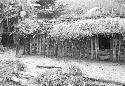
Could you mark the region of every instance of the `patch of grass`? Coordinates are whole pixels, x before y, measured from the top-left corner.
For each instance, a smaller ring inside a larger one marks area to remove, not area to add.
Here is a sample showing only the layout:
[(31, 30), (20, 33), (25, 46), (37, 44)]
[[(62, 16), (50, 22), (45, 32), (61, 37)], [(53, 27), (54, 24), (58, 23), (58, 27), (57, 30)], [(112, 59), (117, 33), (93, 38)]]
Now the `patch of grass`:
[(122, 85), (114, 83), (110, 83), (102, 81), (99, 81), (94, 79), (86, 78), (80, 69), (81, 68), (76, 67), (78, 66), (73, 66), (73, 65), (66, 68), (62, 69), (53, 69), (49, 70), (49, 69), (44, 72), (37, 75), (33, 80), (34, 82), (32, 83), (38, 86), (122, 86)]
[[(17, 60), (16, 61), (10, 60), (1, 60), (0, 63), (0, 81), (1, 79), (0, 84), (2, 84), (5, 86), (7, 85), (8, 84), (14, 85), (19, 83), (13, 81), (12, 79), (11, 81), (12, 77), (16, 76), (14, 77), (19, 77), (19, 71), (25, 70), (24, 69), (26, 66), (24, 64)], [(6, 85), (4, 85), (5, 83)]]

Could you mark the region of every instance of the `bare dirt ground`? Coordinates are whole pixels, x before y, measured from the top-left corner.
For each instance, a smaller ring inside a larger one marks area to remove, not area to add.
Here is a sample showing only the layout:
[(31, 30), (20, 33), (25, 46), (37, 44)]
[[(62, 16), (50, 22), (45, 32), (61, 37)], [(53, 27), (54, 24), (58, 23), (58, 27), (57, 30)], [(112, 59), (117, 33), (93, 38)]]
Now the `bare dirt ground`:
[(69, 66), (72, 65), (78, 66), (82, 71), (85, 76), (90, 78), (101, 79), (109, 81), (124, 83), (125, 83), (125, 64), (123, 63), (115, 63), (103, 61), (104, 62), (100, 61), (101, 62), (97, 61), (93, 61), (89, 60), (81, 59), (65, 58), (67, 57), (61, 58), (48, 57), (40, 56), (35, 56), (27, 55), (23, 56), (20, 58), (15, 58), (15, 51), (10, 50), (8, 51), (0, 54), (0, 59), (14, 59), (14, 60), (18, 59), (25, 63), (26, 64), (28, 68), (27, 67), (27, 72), (34, 74), (34, 76), (38, 74), (39, 73), (44, 71), (44, 69), (36, 68), (37, 65), (46, 66), (51, 66), (62, 67), (64, 68)]

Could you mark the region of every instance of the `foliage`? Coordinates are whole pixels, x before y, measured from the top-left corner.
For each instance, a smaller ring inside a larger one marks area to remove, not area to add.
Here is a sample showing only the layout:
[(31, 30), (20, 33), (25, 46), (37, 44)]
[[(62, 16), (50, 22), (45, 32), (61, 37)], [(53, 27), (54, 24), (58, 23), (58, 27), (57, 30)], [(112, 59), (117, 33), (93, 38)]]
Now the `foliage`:
[(36, 34), (35, 35), (38, 33), (39, 33), (43, 34), (47, 32), (47, 29), (51, 28), (51, 26), (48, 22), (48, 24), (42, 20), (34, 19), (26, 18), (25, 20), (20, 22), (21, 23), (17, 23), (19, 24), (14, 27), (19, 28), (21, 36), (22, 34), (25, 35), (32, 34), (32, 35)]
[[(50, 69), (43, 72), (39, 74), (33, 79), (32, 84), (36, 85), (41, 86), (120, 86), (120, 85), (113, 83), (101, 81), (93, 79), (92, 79), (85, 77), (80, 68), (76, 66), (70, 65), (72, 66), (66, 67), (68, 68), (58, 69)], [(31, 84), (29, 85), (30, 86)]]
[(95, 34), (110, 34), (114, 33), (123, 34), (125, 33), (125, 20), (120, 18), (102, 18), (98, 19), (93, 19), (81, 20), (70, 22), (66, 22), (60, 23), (53, 25), (53, 29), (50, 31), (50, 35), (53, 37), (66, 38), (76, 38), (81, 36), (85, 37), (86, 36), (91, 36)]
[(44, 9), (48, 8), (56, 4), (55, 3), (56, 0), (37, 0), (36, 3), (41, 5), (41, 8)]
[[(34, 80), (34, 83), (39, 85), (50, 86), (50, 85), (53, 86), (63, 86), (74, 85), (72, 86), (76, 85), (80, 86), (85, 83), (81, 81), (84, 79), (82, 79), (81, 70), (77, 67), (78, 68), (71, 66), (73, 67), (70, 67), (64, 70), (58, 69), (47, 70), (46, 72), (39, 74), (38, 75)], [(77, 75), (77, 73), (79, 74), (81, 75)], [(80, 71), (75, 71), (78, 70)], [(75, 72), (75, 76), (74, 74)]]
[[(2, 78), (2, 82), (0, 81), (0, 85), (1, 84), (2, 84), (9, 86), (9, 85), (13, 85), (15, 86), (15, 84), (19, 84), (18, 82), (15, 82), (11, 79), (14, 77), (15, 77), (19, 78), (20, 76), (19, 71), (23, 71), (25, 70), (21, 68), (25, 68), (26, 70), (26, 65), (20, 61), (18, 60), (1, 60), (0, 63), (0, 79), (1, 81)], [(17, 85), (19, 86), (21, 85)], [(7, 84), (10, 84), (8, 85)]]
[(124, 8), (125, 10), (125, 4), (123, 0), (76, 0), (78, 1), (74, 0), (67, 0), (69, 1), (65, 0), (58, 0), (58, 2), (62, 2), (64, 4), (68, 4), (68, 5), (64, 11), (63, 10), (64, 15), (63, 13), (62, 18), (73, 18), (84, 17), (83, 15), (88, 11), (93, 8), (97, 7), (102, 8), (106, 10), (110, 16), (125, 16), (122, 14), (125, 14)]
[(12, 76), (13, 76), (17, 73), (16, 68), (16, 64), (15, 66), (16, 62), (17, 61), (9, 60), (1, 60), (0, 63), (0, 77), (3, 81), (1, 82), (5, 84), (7, 82), (9, 81), (7, 80), (10, 80)]

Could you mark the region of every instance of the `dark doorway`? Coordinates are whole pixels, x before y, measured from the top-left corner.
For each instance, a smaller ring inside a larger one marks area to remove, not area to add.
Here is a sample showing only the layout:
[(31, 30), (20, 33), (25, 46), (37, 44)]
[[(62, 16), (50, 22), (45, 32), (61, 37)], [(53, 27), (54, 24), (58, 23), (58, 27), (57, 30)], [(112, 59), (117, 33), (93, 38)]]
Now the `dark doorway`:
[(99, 49), (101, 50), (106, 49), (110, 49), (110, 37), (108, 36), (103, 35), (99, 35)]

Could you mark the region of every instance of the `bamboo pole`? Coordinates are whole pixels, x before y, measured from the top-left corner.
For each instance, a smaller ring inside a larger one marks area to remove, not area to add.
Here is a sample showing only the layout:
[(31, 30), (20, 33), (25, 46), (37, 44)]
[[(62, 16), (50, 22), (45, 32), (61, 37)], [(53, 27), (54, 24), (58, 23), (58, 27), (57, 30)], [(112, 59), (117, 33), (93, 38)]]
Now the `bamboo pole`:
[[(81, 47), (81, 41), (79, 40), (79, 45), (80, 45), (80, 47), (79, 47), (79, 58), (81, 58), (82, 57), (82, 47)], [(83, 49), (85, 51), (85, 49)], [(85, 53), (85, 52), (84, 52)], [(84, 55), (85, 55), (85, 54)]]
[(58, 42), (58, 56), (61, 57), (62, 57), (62, 47), (60, 39)]
[(37, 48), (36, 53), (39, 54), (39, 35), (37, 35), (36, 38), (36, 50)]
[(98, 41), (98, 35), (95, 35), (95, 56), (97, 60), (98, 58), (98, 53), (99, 47), (98, 44), (99, 46)]
[(116, 59), (116, 50), (117, 42), (116, 38), (113, 37), (113, 60), (115, 63)]
[(72, 42), (72, 40), (70, 40), (71, 44), (71, 52), (72, 50), (71, 57), (75, 56), (74, 55), (74, 46)]
[(64, 50), (65, 52), (64, 45), (64, 41), (60, 42), (62, 43), (62, 53), (63, 57), (65, 54)]
[(45, 33), (43, 36), (42, 48), (43, 55), (45, 56), (45, 42), (46, 38), (45, 37)]
[(39, 49), (39, 55), (43, 54), (42, 53), (42, 41), (41, 36), (40, 34), (40, 38)]
[(55, 53), (57, 59), (58, 56), (58, 38), (56, 42)]
[(32, 54), (32, 38), (30, 34), (30, 54)]
[(119, 41), (118, 52), (118, 63), (120, 60), (120, 56), (121, 44), (121, 35), (119, 35)]
[(65, 44), (65, 52), (66, 50), (65, 55), (68, 56), (68, 50), (67, 46), (68, 44), (66, 39)]
[(112, 62), (113, 58), (113, 37), (111, 37), (110, 42), (110, 59)]
[(91, 39), (91, 59), (95, 58), (93, 56), (93, 51), (94, 53), (93, 48), (93, 36)]
[(49, 55), (49, 38), (45, 39), (48, 41), (46, 41), (47, 43), (46, 54), (48, 57)]
[(25, 37), (23, 40), (24, 45), (23, 43), (23, 48), (24, 46), (23, 50), (23, 54), (26, 54), (26, 50), (27, 42)]

